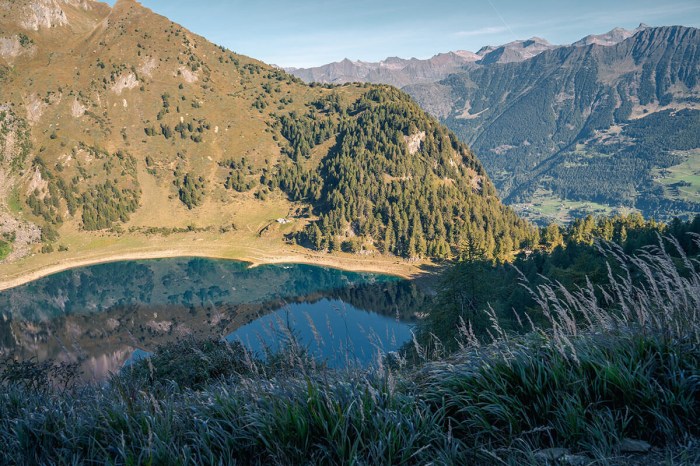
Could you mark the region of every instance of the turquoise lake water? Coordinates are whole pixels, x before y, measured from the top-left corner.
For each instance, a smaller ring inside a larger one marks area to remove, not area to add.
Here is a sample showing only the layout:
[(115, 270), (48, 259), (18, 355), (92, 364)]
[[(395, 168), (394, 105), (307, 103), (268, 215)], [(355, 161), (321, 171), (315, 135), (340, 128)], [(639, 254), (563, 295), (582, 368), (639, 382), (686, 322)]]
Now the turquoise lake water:
[(80, 361), (86, 378), (99, 380), (116, 371), (135, 354), (152, 351), (160, 344), (186, 337), (218, 337), (241, 341), (256, 352), (267, 346), (274, 350), (284, 343), (289, 331), (315, 356), (333, 366), (343, 366), (349, 362), (367, 364), (410, 341), (416, 313), (423, 311), (427, 298), (412, 283), (393, 277), (368, 273), (356, 273), (306, 265), (271, 265), (252, 268), (241, 262), (190, 258), (116, 262), (67, 271), (0, 293), (0, 354), (26, 358)]

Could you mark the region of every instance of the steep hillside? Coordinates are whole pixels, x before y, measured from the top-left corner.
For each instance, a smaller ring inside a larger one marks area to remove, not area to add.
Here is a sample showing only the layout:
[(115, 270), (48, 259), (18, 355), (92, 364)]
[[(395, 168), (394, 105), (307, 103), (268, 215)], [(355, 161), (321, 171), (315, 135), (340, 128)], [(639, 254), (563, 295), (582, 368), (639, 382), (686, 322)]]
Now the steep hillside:
[(506, 202), (521, 204), (517, 207), (554, 215), (577, 202), (601, 208), (623, 207), (641, 210), (644, 214), (664, 219), (674, 215), (685, 215), (700, 211), (699, 153), (700, 139), (700, 36), (698, 29), (679, 27), (644, 28), (634, 36), (612, 46), (575, 46), (548, 51), (522, 63), (496, 64), (453, 75), (440, 83), (420, 85), (405, 88), (425, 108), (437, 115), (466, 142), (475, 148)]
[(3, 268), (6, 277), (60, 263), (123, 254), (195, 254), (275, 260), (292, 257), (310, 260), (296, 243), (321, 251), (342, 249), (365, 258), (354, 267), (370, 267), (372, 255), (380, 260), (383, 252), (410, 258), (450, 256), (468, 236), (477, 239), (488, 255), (506, 255), (535, 233), (499, 202), (483, 168), (466, 146), (403, 94), (389, 88), (349, 85), (341, 87), (309, 86), (282, 71), (210, 43), (131, 0), (119, 0), (113, 8), (93, 1), (26, 0), (1, 3), (0, 42), (4, 64), (0, 68), (3, 142), (0, 175), (2, 195), (2, 231), (17, 253)]
[(633, 31), (617, 28), (603, 34), (589, 35), (567, 47), (554, 46), (539, 38), (482, 48), (464, 63), (454, 59), (441, 69), (432, 62), (446, 53), (425, 61), (392, 59), (376, 64), (347, 61), (311, 69), (290, 71), (306, 81), (335, 82), (357, 81), (382, 82), (402, 86), (423, 108), (439, 118), (477, 151), (503, 200), (531, 219), (567, 221), (591, 212), (606, 213), (616, 210), (637, 210), (660, 219), (692, 215), (700, 210), (700, 145), (696, 142), (699, 99), (698, 35), (696, 29), (679, 27), (652, 28), (643, 24)]

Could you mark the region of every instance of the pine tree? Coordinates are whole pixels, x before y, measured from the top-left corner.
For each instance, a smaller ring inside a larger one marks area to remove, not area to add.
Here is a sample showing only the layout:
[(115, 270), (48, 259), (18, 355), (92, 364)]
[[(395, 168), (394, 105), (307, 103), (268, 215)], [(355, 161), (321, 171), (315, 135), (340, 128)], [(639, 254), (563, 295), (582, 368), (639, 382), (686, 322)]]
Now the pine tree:
[(321, 250), (324, 242), (323, 239), (323, 235), (317, 223), (313, 222), (312, 233), (312, 239), (314, 246), (315, 250)]

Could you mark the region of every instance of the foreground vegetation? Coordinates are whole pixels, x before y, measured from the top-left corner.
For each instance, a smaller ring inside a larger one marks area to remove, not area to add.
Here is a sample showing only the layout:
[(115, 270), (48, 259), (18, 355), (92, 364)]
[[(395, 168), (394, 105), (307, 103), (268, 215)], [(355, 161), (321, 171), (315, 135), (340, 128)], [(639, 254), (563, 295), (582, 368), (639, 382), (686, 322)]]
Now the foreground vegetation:
[[(566, 228), (554, 224), (542, 229), (537, 249), (522, 252), (511, 262), (503, 263), (489, 259), (478, 246), (469, 244), (463, 249), (460, 260), (443, 274), (435, 305), (417, 335), (422, 344), (428, 345), (436, 337), (442, 349), (453, 350), (458, 347), (460, 319), (470, 322), (476, 334), (483, 334), (492, 327), (491, 318), (482, 311), (488, 309), (499, 317), (502, 326), (509, 331), (519, 331), (518, 319), (528, 314), (540, 325), (548, 326), (536, 297), (527, 289), (554, 283), (571, 290), (591, 284), (597, 288), (597, 298), (602, 299), (603, 295), (599, 288), (609, 282), (611, 271), (617, 275), (624, 270), (609, 258), (600, 247), (601, 242), (613, 244), (628, 255), (641, 248), (658, 245), (660, 236), (675, 240), (683, 254), (695, 258), (700, 251), (693, 235), (700, 235), (700, 215), (691, 221), (674, 220), (668, 224), (643, 219), (639, 214), (621, 216), (578, 219)], [(664, 242), (673, 254), (675, 261), (681, 261), (676, 248), (667, 238)]]
[(5, 362), (0, 380), (0, 462), (10, 464), (69, 464), (96, 462), (118, 464), (470, 464), (477, 463), (536, 464), (564, 454), (547, 448), (566, 448), (571, 453), (565, 461), (603, 464), (621, 453), (624, 438), (633, 438), (659, 446), (700, 435), (700, 269), (673, 239), (670, 248), (652, 247), (628, 256), (618, 246), (608, 246), (611, 271), (609, 284), (597, 289), (592, 285), (571, 292), (550, 282), (531, 290), (549, 330), (534, 327), (526, 334), (504, 332), (495, 317), (488, 341), (474, 334), (468, 321), (461, 326), (460, 350), (440, 359), (432, 359), (437, 353), (416, 342), (411, 351), (380, 360), (374, 368), (333, 371), (308, 358), (291, 337), (286, 352), (255, 358), (238, 346), (219, 341), (185, 341), (162, 348), (150, 359), (141, 361), (113, 377), (105, 387), (75, 386), (72, 366)]

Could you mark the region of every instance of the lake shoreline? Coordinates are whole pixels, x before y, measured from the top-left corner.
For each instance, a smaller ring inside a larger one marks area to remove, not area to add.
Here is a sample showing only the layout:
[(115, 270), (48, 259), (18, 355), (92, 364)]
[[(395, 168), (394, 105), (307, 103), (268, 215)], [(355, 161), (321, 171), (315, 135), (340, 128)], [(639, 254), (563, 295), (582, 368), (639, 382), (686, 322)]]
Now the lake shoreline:
[[(331, 268), (351, 272), (367, 272), (393, 276), (405, 279), (413, 279), (426, 273), (420, 268), (423, 263), (413, 263), (394, 257), (374, 257), (363, 260), (360, 256), (345, 257), (338, 255), (323, 253), (291, 251), (281, 251), (279, 255), (256, 254), (252, 252), (248, 254), (228, 254), (224, 252), (171, 249), (158, 249), (87, 255), (78, 255), (31, 270), (22, 271), (6, 276), (0, 275), (0, 292), (15, 288), (58, 273), (79, 268), (115, 262), (183, 258), (197, 258), (235, 261), (245, 263), (251, 268), (267, 265), (292, 264), (304, 264)], [(61, 253), (51, 253), (56, 256)]]

